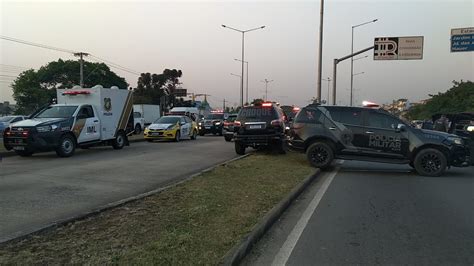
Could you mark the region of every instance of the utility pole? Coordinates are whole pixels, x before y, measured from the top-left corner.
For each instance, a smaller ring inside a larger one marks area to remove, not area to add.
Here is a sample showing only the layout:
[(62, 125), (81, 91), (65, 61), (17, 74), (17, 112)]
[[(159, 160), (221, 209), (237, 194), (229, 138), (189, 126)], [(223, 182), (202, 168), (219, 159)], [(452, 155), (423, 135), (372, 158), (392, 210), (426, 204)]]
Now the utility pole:
[(267, 101), (268, 87), (268, 83), (275, 81), (273, 80), (268, 80), (266, 79), (260, 82), (264, 82), (265, 84), (265, 99), (263, 100)]
[(318, 67), (317, 88), (317, 100), (320, 104), (321, 100), (321, 90), (322, 70), (322, 60), (323, 40), (323, 24), (324, 4), (324, 0), (319, 0), (321, 1), (320, 10), (320, 20), (319, 41), (319, 52)]
[(74, 53), (74, 56), (77, 56), (81, 58), (79, 59), (80, 65), (80, 86), (83, 87), (84, 85), (84, 80), (83, 69), (83, 65), (84, 59), (83, 61), (83, 56), (87, 56), (90, 54), (82, 52), (77, 52), (79, 53)]
[(223, 99), (223, 112), (225, 112), (226, 104), (225, 106), (226, 101), (227, 100)]

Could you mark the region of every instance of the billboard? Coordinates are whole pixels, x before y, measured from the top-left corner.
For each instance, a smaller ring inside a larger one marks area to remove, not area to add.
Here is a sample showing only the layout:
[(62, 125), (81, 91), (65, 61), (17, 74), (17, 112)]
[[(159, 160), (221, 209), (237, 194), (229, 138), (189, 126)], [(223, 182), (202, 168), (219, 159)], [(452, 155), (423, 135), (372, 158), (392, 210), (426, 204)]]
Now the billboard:
[(423, 36), (415, 36), (411, 37), (379, 37), (375, 38), (374, 43), (374, 60), (418, 60), (423, 59), (423, 43), (424, 39)]
[(452, 29), (451, 32), (451, 52), (463, 52), (474, 51), (474, 27), (469, 27), (471, 28), (462, 28)]

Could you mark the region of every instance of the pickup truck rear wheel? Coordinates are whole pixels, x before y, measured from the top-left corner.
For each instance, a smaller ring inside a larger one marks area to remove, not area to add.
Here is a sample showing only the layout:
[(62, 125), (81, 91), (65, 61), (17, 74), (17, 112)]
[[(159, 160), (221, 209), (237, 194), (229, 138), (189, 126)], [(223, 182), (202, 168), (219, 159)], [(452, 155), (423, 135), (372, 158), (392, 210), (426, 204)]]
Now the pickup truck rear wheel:
[(112, 145), (114, 149), (121, 149), (125, 146), (126, 140), (126, 139), (125, 135), (123, 131), (119, 131), (121, 132), (118, 132), (116, 137), (113, 141)]
[(232, 140), (232, 136), (230, 135), (224, 135), (225, 141), (230, 142)]
[(60, 157), (69, 157), (73, 155), (75, 151), (76, 147), (76, 142), (74, 138), (70, 135), (63, 135), (60, 140), (59, 142), (59, 146), (56, 150), (57, 155)]
[(235, 142), (235, 150), (238, 155), (244, 155), (245, 153), (246, 146), (243, 144), (239, 142)]
[(317, 168), (325, 169), (326, 168), (330, 166), (334, 158), (334, 151), (332, 147), (328, 144), (326, 142), (319, 141), (312, 143), (308, 148), (306, 154), (309, 161), (311, 165)]
[(417, 153), (415, 157), (414, 164), (415, 169), (418, 174), (425, 176), (439, 176), (443, 174), (447, 166), (447, 161), (446, 157), (443, 152), (436, 149), (430, 148), (426, 148)]

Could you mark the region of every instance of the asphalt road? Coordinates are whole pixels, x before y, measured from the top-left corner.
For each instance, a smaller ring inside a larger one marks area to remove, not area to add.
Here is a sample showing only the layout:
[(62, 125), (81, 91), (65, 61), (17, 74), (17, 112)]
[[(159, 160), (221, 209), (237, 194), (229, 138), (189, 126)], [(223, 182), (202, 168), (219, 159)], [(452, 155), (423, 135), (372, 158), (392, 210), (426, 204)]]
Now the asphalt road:
[(152, 143), (144, 142), (133, 143), (121, 150), (114, 150), (110, 147), (100, 147), (83, 150), (78, 149), (73, 157), (67, 158), (58, 158), (54, 152), (50, 153), (36, 154), (28, 158), (16, 156), (3, 158), (0, 165), (0, 242), (40, 228), (52, 222), (65, 219), (97, 208), (113, 202), (162, 187), (178, 181), (190, 175), (236, 156), (232, 143), (225, 142), (223, 137), (205, 136), (194, 140), (184, 140), (178, 143), (170, 142), (156, 142)]
[(474, 167), (449, 169), (443, 177), (422, 177), (417, 175), (407, 166), (346, 161), (331, 171), (325, 173), (299, 198), (256, 246), (251, 253), (244, 261), (243, 265), (408, 265), (474, 265)]

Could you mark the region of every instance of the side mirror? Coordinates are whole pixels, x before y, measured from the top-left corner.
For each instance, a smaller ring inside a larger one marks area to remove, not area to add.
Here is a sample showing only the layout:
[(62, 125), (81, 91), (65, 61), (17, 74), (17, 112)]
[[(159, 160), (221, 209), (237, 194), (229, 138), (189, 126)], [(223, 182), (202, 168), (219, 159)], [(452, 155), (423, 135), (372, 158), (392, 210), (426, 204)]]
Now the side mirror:
[(398, 124), (396, 130), (396, 132), (405, 132), (406, 130), (406, 126), (403, 124)]

